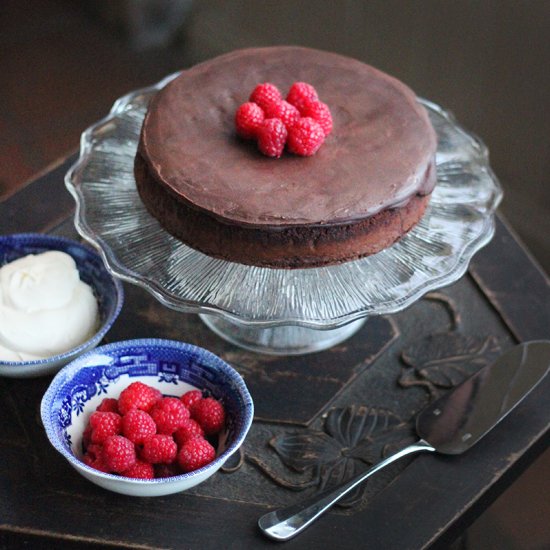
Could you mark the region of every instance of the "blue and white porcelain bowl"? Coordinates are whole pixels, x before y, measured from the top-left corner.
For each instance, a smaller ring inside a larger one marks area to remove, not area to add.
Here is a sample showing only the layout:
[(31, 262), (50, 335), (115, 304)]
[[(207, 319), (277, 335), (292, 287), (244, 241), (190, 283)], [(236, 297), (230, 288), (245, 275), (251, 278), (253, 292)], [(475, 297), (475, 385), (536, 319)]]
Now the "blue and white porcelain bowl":
[(22, 362), (0, 361), (0, 376), (19, 378), (35, 377), (53, 373), (83, 353), (97, 346), (109, 330), (120, 312), (124, 299), (123, 285), (109, 273), (99, 255), (89, 247), (67, 238), (37, 233), (22, 233), (0, 236), (0, 266), (27, 255), (56, 250), (67, 253), (74, 259), (78, 269), (80, 277), (84, 282), (91, 286), (99, 305), (99, 325), (94, 335), (80, 345), (66, 352), (48, 358)]
[[(132, 496), (159, 496), (184, 491), (204, 481), (214, 474), (242, 444), (253, 420), (253, 401), (242, 378), (232, 367), (212, 353), (196, 346), (176, 341), (159, 339), (139, 339), (119, 342), (99, 347), (81, 356), (61, 370), (54, 378), (41, 402), (41, 417), (49, 440), (77, 471), (89, 480), (105, 489)], [(207, 390), (222, 403), (226, 411), (226, 428), (219, 434), (215, 460), (209, 464), (195, 471), (171, 477), (148, 480), (134, 479), (95, 470), (82, 462), (82, 435), (91, 414), (105, 397), (118, 398), (122, 390), (136, 380), (159, 389), (165, 396), (180, 396), (192, 389)]]

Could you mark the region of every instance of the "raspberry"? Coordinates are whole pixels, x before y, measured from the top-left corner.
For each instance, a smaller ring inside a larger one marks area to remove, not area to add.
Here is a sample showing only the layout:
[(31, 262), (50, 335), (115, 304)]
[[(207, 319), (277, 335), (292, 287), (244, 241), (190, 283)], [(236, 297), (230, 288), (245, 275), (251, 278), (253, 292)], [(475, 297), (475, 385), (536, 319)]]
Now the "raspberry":
[(300, 117), (300, 113), (297, 108), (284, 100), (280, 101), (271, 103), (266, 107), (265, 112), (266, 118), (275, 118), (280, 119), (288, 130)]
[(221, 403), (212, 397), (208, 397), (203, 399), (194, 405), (191, 412), (192, 417), (203, 429), (206, 435), (212, 435), (220, 431), (224, 427), (225, 421), (225, 411)]
[(333, 126), (332, 116), (329, 107), (324, 103), (319, 101), (315, 101), (306, 104), (302, 111), (302, 115), (305, 117), (309, 117), (319, 123), (323, 130), (325, 137), (331, 133)]
[(144, 411), (136, 409), (131, 409), (127, 414), (122, 417), (122, 422), (121, 426), (122, 430), (122, 434), (135, 444), (141, 444), (148, 438), (156, 433), (157, 429), (155, 422), (151, 416)]
[(109, 470), (118, 473), (120, 473), (127, 470), (135, 464), (136, 460), (136, 454), (134, 444), (128, 439), (119, 435), (115, 435), (106, 439), (103, 448), (102, 456), (105, 464)]
[(295, 82), (291, 87), (288, 93), (286, 100), (297, 108), (301, 112), (305, 105), (311, 102), (318, 100), (318, 94), (313, 86), (304, 82)]
[(173, 397), (164, 397), (151, 409), (150, 414), (156, 425), (158, 433), (170, 435), (176, 431), (190, 416), (189, 410), (185, 406), (180, 399)]
[(192, 419), (188, 419), (173, 435), (174, 439), (179, 447), (180, 447), (188, 440), (195, 437), (204, 437), (204, 431), (200, 425), (196, 421)]
[(169, 464), (155, 464), (154, 466), (155, 478), (165, 478), (174, 476), (179, 475), (181, 471), (177, 462), (173, 462)]
[(91, 438), (92, 428), (89, 422), (83, 432), (82, 442), (82, 446), (85, 451), (91, 443)]
[(264, 120), (258, 131), (258, 148), (263, 154), (269, 157), (279, 158), (283, 152), (288, 133), (286, 128), (283, 122), (276, 118), (270, 118)]
[(323, 129), (319, 123), (309, 117), (303, 117), (290, 129), (287, 142), (287, 146), (290, 152), (302, 156), (311, 156), (316, 153), (324, 141), (325, 137)]
[(100, 404), (96, 409), (96, 411), (105, 412), (111, 412), (118, 413), (118, 403), (117, 399), (111, 398), (104, 398)]
[(130, 409), (135, 408), (148, 412), (154, 405), (158, 401), (162, 398), (161, 392), (155, 388), (139, 382), (133, 382), (125, 389), (121, 393), (118, 400), (118, 404), (119, 410), (122, 415), (126, 414)]
[(86, 452), (83, 457), (83, 462), (87, 465), (97, 470), (101, 471), (109, 474), (110, 470), (105, 463), (103, 459), (103, 449), (101, 445), (93, 444), (88, 447)]
[(153, 479), (155, 476), (153, 465), (147, 462), (142, 461), (138, 459), (133, 466), (126, 470), (122, 472), (123, 476), (132, 478), (141, 479)]
[(249, 101), (255, 103), (265, 110), (267, 106), (271, 103), (276, 102), (282, 99), (281, 93), (275, 85), (271, 83), (267, 82), (266, 83), (258, 84), (254, 89), (249, 98)]
[(180, 398), (184, 405), (190, 410), (195, 403), (203, 398), (202, 390), (191, 390), (187, 392)]
[(235, 116), (235, 123), (237, 134), (243, 138), (248, 139), (255, 138), (258, 129), (265, 117), (264, 111), (256, 103), (248, 102), (241, 105), (237, 110)]
[(121, 417), (117, 413), (96, 411), (90, 416), (90, 420), (89, 422), (91, 427), (90, 442), (97, 444), (103, 444), (108, 437), (120, 434), (121, 430)]
[(169, 463), (173, 462), (177, 454), (177, 446), (174, 440), (170, 435), (160, 434), (155, 434), (144, 442), (140, 458), (152, 464), (163, 463)]
[(181, 448), (177, 456), (177, 460), (179, 465), (184, 472), (189, 472), (200, 468), (208, 464), (214, 460), (216, 452), (214, 448), (206, 439), (200, 438), (194, 438), (187, 441)]

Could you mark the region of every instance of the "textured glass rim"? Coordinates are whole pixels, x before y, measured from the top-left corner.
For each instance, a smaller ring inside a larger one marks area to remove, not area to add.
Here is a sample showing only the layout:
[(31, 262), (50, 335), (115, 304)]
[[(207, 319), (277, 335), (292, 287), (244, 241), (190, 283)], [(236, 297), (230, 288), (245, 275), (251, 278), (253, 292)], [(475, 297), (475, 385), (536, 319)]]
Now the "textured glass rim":
[(291, 325), (324, 330), (334, 329), (367, 316), (395, 313), (406, 308), (428, 292), (448, 285), (460, 279), (467, 270), (472, 256), (492, 239), (495, 229), (494, 215), (502, 197), (502, 189), (489, 164), (488, 150), (482, 140), (458, 124), (452, 114), (435, 103), (422, 98), (417, 99), (426, 109), (431, 110), (441, 116), (452, 126), (454, 130), (468, 140), (476, 151), (475, 160), (490, 178), (492, 184), (491, 197), (484, 205), (483, 230), (473, 239), (465, 243), (461, 250), (456, 253), (454, 265), (411, 289), (408, 293), (383, 302), (365, 304), (359, 308), (335, 317), (318, 319), (290, 316), (283, 318), (253, 319), (240, 312), (230, 311), (220, 306), (175, 295), (153, 278), (148, 278), (134, 272), (121, 262), (108, 244), (89, 227), (86, 218), (86, 203), (79, 185), (74, 183), (75, 175), (84, 168), (93, 156), (93, 147), (98, 139), (93, 137), (97, 128), (117, 118), (119, 114), (133, 108), (132, 102), (138, 96), (156, 93), (181, 73), (177, 72), (166, 77), (157, 84), (130, 92), (116, 101), (108, 114), (83, 132), (81, 137), (79, 158), (68, 171), (65, 177), (65, 185), (76, 201), (74, 220), (75, 226), (80, 235), (98, 249), (108, 270), (112, 275), (145, 289), (164, 305), (172, 309), (185, 312), (217, 315), (232, 321), (246, 326), (262, 328)]

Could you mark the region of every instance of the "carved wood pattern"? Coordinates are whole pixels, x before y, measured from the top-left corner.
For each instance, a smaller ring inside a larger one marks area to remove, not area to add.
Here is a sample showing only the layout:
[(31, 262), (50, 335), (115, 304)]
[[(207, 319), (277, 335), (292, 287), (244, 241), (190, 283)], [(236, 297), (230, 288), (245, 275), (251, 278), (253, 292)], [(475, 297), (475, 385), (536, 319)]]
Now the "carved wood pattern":
[[(272, 438), (268, 443), (290, 472), (298, 472), (301, 477), (283, 476), (271, 470), (269, 466), (256, 457), (252, 456), (247, 457), (276, 483), (289, 489), (297, 491), (313, 487), (318, 491), (339, 484), (363, 471), (378, 461), (390, 445), (412, 438), (409, 424), (388, 410), (354, 405), (348, 407), (331, 409), (325, 418), (323, 431), (309, 430), (304, 433), (286, 432)], [(350, 507), (361, 501), (366, 490), (368, 483), (363, 483), (338, 504), (343, 507)]]
[[(396, 412), (386, 408), (379, 408), (370, 402), (332, 408), (325, 414), (322, 429), (311, 429), (299, 432), (286, 430), (268, 440), (268, 445), (285, 468), (273, 468), (274, 457), (264, 458), (247, 451), (246, 459), (277, 485), (288, 490), (319, 492), (330, 486), (335, 486), (365, 470), (385, 457), (415, 440), (414, 423), (416, 415), (426, 404), (425, 400), (409, 418), (403, 419)], [(425, 295), (424, 300), (442, 306), (449, 315), (449, 324), (447, 329), (421, 336), (403, 348), (399, 354), (402, 365), (396, 384), (403, 389), (418, 387), (425, 389), (429, 402), (457, 385), (480, 368), (493, 361), (502, 353), (501, 342), (493, 335), (475, 336), (460, 333), (462, 317), (454, 300), (442, 292), (433, 292)], [(360, 486), (338, 504), (342, 507), (350, 508), (363, 502), (370, 480)]]
[(405, 388), (416, 386), (424, 387), (428, 392), (431, 400), (437, 398), (443, 390), (447, 390), (459, 384), (478, 369), (495, 360), (502, 351), (501, 346), (497, 338), (491, 335), (476, 337), (463, 335), (460, 331), (462, 319), (456, 303), (440, 291), (426, 294), (425, 299), (442, 304), (450, 315), (450, 330), (442, 332), (438, 332), (424, 336), (401, 351), (401, 360), (405, 365), (398, 380), (399, 385)]
[(401, 353), (401, 359), (405, 364), (398, 382), (402, 387), (421, 386), (429, 392), (430, 400), (437, 398), (443, 390), (447, 390), (459, 384), (478, 369), (493, 361), (500, 355), (501, 349), (499, 342), (494, 336), (486, 336), (478, 338), (451, 332), (429, 335), (406, 349)]

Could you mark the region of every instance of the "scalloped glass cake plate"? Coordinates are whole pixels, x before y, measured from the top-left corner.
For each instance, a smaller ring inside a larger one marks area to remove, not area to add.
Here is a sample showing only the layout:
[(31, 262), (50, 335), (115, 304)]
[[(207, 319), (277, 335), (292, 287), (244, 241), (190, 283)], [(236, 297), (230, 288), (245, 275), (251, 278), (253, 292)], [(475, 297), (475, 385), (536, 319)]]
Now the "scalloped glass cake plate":
[(253, 267), (211, 258), (185, 245), (164, 231), (143, 206), (136, 190), (133, 165), (142, 122), (149, 102), (156, 92), (177, 75), (171, 75), (156, 85), (133, 92), (119, 99), (108, 115), (83, 133), (79, 159), (66, 175), (66, 185), (76, 200), (75, 226), (80, 234), (99, 249), (108, 268), (113, 275), (147, 289), (164, 305), (182, 311), (199, 313), (209, 327), (223, 337), (243, 347), (270, 353), (304, 353), (327, 348), (350, 336), (370, 316), (396, 312), (408, 306), (428, 291), (450, 284), (464, 275), (473, 254), (491, 239), (494, 232), (494, 214), (502, 196), (501, 188), (489, 165), (487, 149), (481, 141), (461, 128), (449, 113), (429, 101), (420, 100), (427, 110), (439, 139), (436, 161), (438, 181), (425, 216), (412, 231), (392, 247), (367, 258), (329, 267), (289, 270)]

